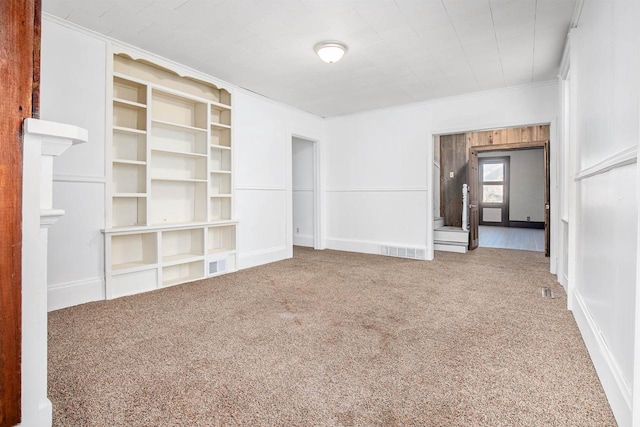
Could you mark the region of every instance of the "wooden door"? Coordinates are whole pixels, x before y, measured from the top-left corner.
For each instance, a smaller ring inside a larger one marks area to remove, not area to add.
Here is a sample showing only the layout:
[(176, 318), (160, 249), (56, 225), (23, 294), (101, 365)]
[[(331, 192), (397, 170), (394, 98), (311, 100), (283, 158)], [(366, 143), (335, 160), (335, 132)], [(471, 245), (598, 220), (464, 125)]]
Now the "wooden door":
[(479, 222), (478, 199), (478, 181), (479, 177), (478, 164), (478, 153), (471, 148), (469, 150), (468, 173), (469, 197), (469, 249), (472, 250), (478, 247), (479, 235)]
[(509, 157), (487, 157), (479, 159), (479, 180), (478, 184), (479, 202), (479, 224), (507, 227), (509, 226)]
[(549, 155), (549, 140), (544, 145), (544, 157), (545, 179), (545, 204), (544, 208), (545, 228), (545, 256), (548, 257), (550, 256), (550, 178)]

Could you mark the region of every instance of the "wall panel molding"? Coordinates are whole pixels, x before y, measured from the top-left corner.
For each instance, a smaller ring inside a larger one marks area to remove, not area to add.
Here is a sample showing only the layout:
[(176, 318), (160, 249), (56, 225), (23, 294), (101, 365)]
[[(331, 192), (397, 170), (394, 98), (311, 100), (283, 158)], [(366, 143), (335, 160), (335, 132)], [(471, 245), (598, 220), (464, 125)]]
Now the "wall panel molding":
[(580, 181), (598, 175), (605, 173), (618, 168), (632, 164), (637, 163), (638, 147), (636, 146), (615, 154), (605, 159), (590, 167), (584, 169), (575, 176), (575, 181)]
[(428, 191), (427, 187), (372, 187), (350, 188), (336, 188), (328, 188), (325, 192), (332, 193), (352, 193), (375, 192), (426, 192)]
[(106, 184), (106, 178), (99, 176), (78, 175), (66, 174), (53, 174), (53, 182), (68, 182), (87, 183), (91, 183)]
[(239, 191), (286, 191), (286, 187), (274, 186), (236, 186), (235, 189)]

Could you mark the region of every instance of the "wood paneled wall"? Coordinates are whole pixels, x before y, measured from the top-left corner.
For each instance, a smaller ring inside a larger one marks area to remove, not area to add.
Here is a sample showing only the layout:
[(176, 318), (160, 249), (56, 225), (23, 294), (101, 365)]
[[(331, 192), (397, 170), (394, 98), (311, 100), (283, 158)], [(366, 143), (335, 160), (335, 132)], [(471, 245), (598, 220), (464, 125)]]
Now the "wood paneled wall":
[(467, 182), (467, 145), (465, 134), (459, 134), (457, 135), (446, 135), (440, 137), (440, 159), (441, 165), (440, 186), (441, 214), (444, 219), (444, 225), (462, 227), (462, 185)]
[(470, 132), (465, 134), (468, 143), (468, 147), (475, 146), (479, 146), (520, 143), (546, 141), (549, 140), (550, 132), (550, 125), (537, 125), (526, 127), (490, 130), (486, 131)]
[[(442, 135), (435, 139), (435, 143), (439, 148), (441, 173), (440, 178), (440, 214), (444, 219), (445, 225), (450, 226), (461, 227), (462, 223), (461, 217), (462, 213), (462, 184), (468, 183), (467, 170), (469, 147), (482, 146), (513, 144), (515, 148), (526, 148), (527, 143), (548, 141), (550, 137), (550, 125), (536, 125), (525, 127), (500, 129), (462, 133), (454, 135)], [(450, 177), (452, 171), (455, 177)]]

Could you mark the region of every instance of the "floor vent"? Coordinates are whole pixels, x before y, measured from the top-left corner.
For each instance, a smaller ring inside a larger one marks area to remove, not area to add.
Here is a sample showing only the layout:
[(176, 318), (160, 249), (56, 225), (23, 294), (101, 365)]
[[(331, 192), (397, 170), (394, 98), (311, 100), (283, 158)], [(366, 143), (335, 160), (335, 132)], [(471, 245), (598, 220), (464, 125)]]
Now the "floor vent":
[(208, 272), (207, 276), (210, 277), (218, 274), (223, 273), (226, 271), (226, 260), (222, 259), (221, 260), (209, 261), (208, 264)]
[(543, 287), (542, 290), (542, 296), (545, 298), (550, 298), (554, 299), (555, 297), (554, 293), (552, 288), (548, 287)]
[(390, 246), (384, 245), (380, 247), (380, 254), (382, 255), (395, 257), (415, 259), (426, 260), (426, 251), (423, 249), (410, 248)]

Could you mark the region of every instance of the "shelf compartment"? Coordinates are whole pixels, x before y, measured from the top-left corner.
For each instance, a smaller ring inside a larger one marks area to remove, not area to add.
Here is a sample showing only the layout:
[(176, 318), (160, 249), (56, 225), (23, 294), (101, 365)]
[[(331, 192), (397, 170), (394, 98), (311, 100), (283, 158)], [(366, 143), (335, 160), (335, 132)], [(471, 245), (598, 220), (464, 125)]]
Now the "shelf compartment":
[(120, 130), (121, 129), (113, 129), (112, 146), (112, 159), (146, 162), (146, 139), (144, 135)]
[(211, 195), (231, 194), (231, 178), (230, 174), (217, 174), (213, 173), (215, 174), (211, 174), (210, 181), (210, 185)]
[(204, 260), (199, 260), (185, 263), (168, 266), (162, 268), (162, 286), (165, 287), (196, 280), (204, 278)]
[(119, 100), (127, 101), (144, 107), (146, 106), (147, 90), (145, 85), (120, 77), (114, 77), (113, 94), (114, 101)]
[(231, 111), (227, 109), (221, 109), (216, 106), (212, 105), (211, 107), (210, 118), (212, 124), (219, 124), (229, 126), (231, 125)]
[(144, 267), (150, 267), (157, 263), (157, 233), (151, 232), (149, 233), (144, 233), (115, 235), (111, 236), (111, 270), (115, 272), (134, 269)]
[(230, 148), (231, 145), (230, 140), (230, 129), (224, 128), (215, 127), (215, 125), (212, 125), (211, 129), (210, 144), (213, 146), (217, 146), (226, 147)]
[(215, 198), (211, 197), (209, 204), (209, 209), (210, 221), (222, 221), (231, 219), (231, 198)]
[(111, 223), (114, 228), (138, 226), (146, 225), (147, 208), (147, 201), (146, 197), (130, 197), (115, 195), (112, 200), (112, 218)]
[(236, 229), (235, 225), (227, 225), (229, 226), (208, 227), (207, 252), (208, 255), (217, 254), (226, 252), (235, 251), (236, 247), (236, 237), (235, 235)]
[(161, 122), (152, 122), (151, 141), (151, 148), (155, 149), (196, 154), (207, 155), (206, 132), (201, 130), (187, 129), (168, 124)]
[(163, 265), (178, 263), (181, 261), (192, 259), (196, 257), (204, 255), (204, 228), (196, 228), (192, 229), (188, 229), (165, 231), (162, 232), (162, 259)]
[(127, 273), (121, 273), (108, 278), (106, 290), (107, 294), (107, 299), (110, 299), (125, 296), (153, 290), (157, 288), (158, 278), (158, 268), (151, 268)]
[(152, 151), (151, 158), (151, 179), (179, 180), (207, 180), (206, 157), (192, 157), (174, 154), (163, 151)]
[(214, 149), (212, 146), (210, 157), (210, 166), (211, 170), (218, 171), (216, 170), (225, 171), (231, 171), (231, 152), (228, 150)]
[(155, 180), (151, 182), (150, 202), (150, 221), (151, 225), (158, 225), (179, 224), (195, 222), (205, 222), (207, 219), (207, 182), (187, 182)]
[(123, 99), (118, 98), (114, 98), (113, 101), (114, 105), (118, 105), (118, 106), (126, 108), (141, 109), (146, 109), (146, 105), (131, 101), (130, 101)]
[(117, 163), (117, 162), (112, 165), (112, 189), (115, 194), (122, 193), (133, 193), (138, 194), (146, 192), (146, 168), (144, 164)]
[(142, 131), (146, 131), (146, 110), (120, 103), (114, 103), (113, 108), (113, 126), (117, 128), (125, 128)]
[(153, 120), (184, 126), (203, 129), (206, 130), (207, 124), (207, 104), (156, 89), (153, 89), (152, 102)]

